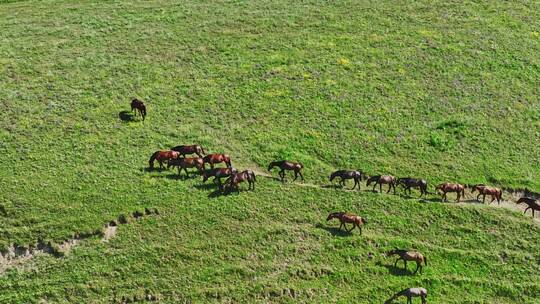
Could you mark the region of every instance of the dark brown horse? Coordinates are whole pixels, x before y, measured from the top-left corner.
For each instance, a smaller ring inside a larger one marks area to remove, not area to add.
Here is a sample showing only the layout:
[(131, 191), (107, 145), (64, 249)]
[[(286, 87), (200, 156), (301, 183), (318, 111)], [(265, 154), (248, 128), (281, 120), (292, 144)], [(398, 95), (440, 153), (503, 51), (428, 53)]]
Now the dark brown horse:
[(490, 195), (491, 199), (490, 203), (492, 203), (496, 198), (499, 205), (502, 198), (502, 191), (500, 188), (492, 187), (479, 184), (481, 185), (476, 185), (472, 186), (471, 194), (477, 191), (480, 193), (477, 196), (477, 201), (482, 194), (483, 198), (482, 202), (485, 203), (485, 201), (486, 195)]
[(422, 267), (423, 269), (422, 262), (426, 267), (427, 265), (427, 258), (420, 253), (416, 251), (403, 250), (401, 249), (395, 248), (387, 253), (387, 256), (398, 255), (399, 257), (395, 262), (394, 267), (396, 267), (399, 260), (403, 260), (405, 269), (407, 269), (407, 261), (412, 261), (416, 262), (417, 267), (415, 271), (414, 270), (415, 275), (419, 269), (422, 274)]
[(214, 178), (213, 182), (218, 184), (219, 187), (222, 191), (222, 187), (221, 178), (228, 177), (235, 173), (237, 173), (237, 169), (230, 167), (232, 168), (216, 168), (208, 170), (203, 173), (203, 183), (207, 181), (209, 178), (213, 176)]
[(179, 152), (184, 158), (187, 154), (196, 154), (197, 156), (202, 158), (204, 154), (206, 154), (203, 148), (199, 145), (180, 145), (172, 148), (171, 150)]
[(411, 188), (417, 188), (421, 191), (420, 197), (421, 197), (425, 194), (427, 194), (427, 181), (422, 179), (419, 179), (408, 177), (404, 178), (398, 178), (397, 181), (397, 185), (403, 186), (405, 188), (405, 192), (406, 194), (408, 189), (408, 194), (411, 195)]
[(285, 174), (285, 170), (294, 171), (294, 173), (295, 177), (293, 181), (295, 181), (299, 175), (303, 181), (305, 179), (304, 178), (301, 172), (303, 168), (303, 164), (299, 163), (292, 162), (284, 160), (279, 160), (281, 161), (275, 161), (270, 163), (268, 168), (268, 172), (272, 170), (272, 168), (276, 167), (280, 168), (279, 175), (281, 177), (281, 181), (284, 182)]
[(534, 211), (540, 211), (540, 203), (534, 199), (526, 197), (522, 197), (515, 203), (517, 204), (524, 203), (529, 206), (525, 209), (524, 214), (526, 213), (528, 209), (531, 209), (533, 218), (534, 218)]
[[(328, 215), (327, 220), (327, 221), (331, 220), (335, 218), (339, 219), (341, 224), (340, 224), (339, 230), (343, 227), (347, 232), (351, 232), (354, 228), (358, 228), (360, 230), (360, 234), (362, 234), (362, 230), (361, 226), (367, 224), (367, 219), (356, 215), (351, 213), (341, 212), (333, 212)], [(352, 227), (351, 229), (347, 229), (346, 223), (350, 223), (354, 225)]]
[(152, 169), (154, 168), (154, 161), (157, 160), (159, 164), (161, 169), (165, 168), (163, 162), (171, 159), (175, 159), (179, 157), (179, 153), (175, 151), (165, 150), (167, 151), (157, 151), (153, 153), (149, 160), (149, 168)]
[(387, 184), (390, 186), (389, 187), (387, 192), (388, 194), (393, 187), (393, 192), (395, 195), (396, 189), (396, 178), (392, 176), (388, 175), (376, 175), (378, 176), (373, 176), (368, 178), (365, 186), (369, 186), (372, 182), (376, 182), (375, 183), (373, 187), (373, 192), (375, 192), (375, 188), (378, 183), (380, 190), (381, 193), (382, 191), (382, 186), (383, 184)]
[(168, 162), (167, 169), (171, 167), (177, 167), (178, 169), (178, 175), (180, 175), (182, 169), (185, 171), (187, 176), (189, 176), (189, 171), (188, 173), (187, 168), (197, 168), (199, 173), (199, 174), (203, 174), (204, 170), (205, 170), (205, 166), (204, 162), (202, 158), (194, 157), (196, 158), (182, 158), (180, 157), (176, 159), (170, 159)]
[(338, 177), (341, 179), (339, 183), (344, 187), (345, 187), (345, 181), (348, 179), (354, 179), (354, 185), (352, 189), (351, 190), (355, 189), (357, 185), (358, 186), (358, 190), (360, 190), (360, 181), (361, 183), (363, 173), (359, 170), (355, 171), (345, 170), (340, 170), (333, 172), (330, 176), (330, 181), (333, 181), (334, 178)]
[(134, 98), (131, 102), (131, 111), (138, 110), (134, 113), (138, 113), (137, 112), (142, 116), (144, 122), (145, 119), (146, 113), (146, 107), (142, 101), (137, 99), (138, 98)]
[(453, 192), (457, 193), (457, 197), (456, 202), (459, 202), (461, 196), (465, 197), (465, 188), (464, 186), (460, 184), (448, 183), (442, 183), (438, 185), (437, 185), (435, 189), (436, 190), (441, 190), (443, 194), (442, 195), (442, 201), (447, 201), (447, 193), (452, 192)]
[(230, 158), (228, 154), (209, 154), (203, 157), (204, 162), (209, 164), (212, 169), (214, 168), (214, 164), (220, 163), (223, 162), (225, 163), (227, 167), (231, 167), (231, 162)]
[(245, 170), (239, 173), (234, 173), (225, 181), (223, 190), (231, 192), (233, 189), (240, 193), (238, 185), (242, 182), (246, 181), (250, 184), (248, 190), (255, 190), (255, 186), (256, 178), (255, 173), (251, 170)]

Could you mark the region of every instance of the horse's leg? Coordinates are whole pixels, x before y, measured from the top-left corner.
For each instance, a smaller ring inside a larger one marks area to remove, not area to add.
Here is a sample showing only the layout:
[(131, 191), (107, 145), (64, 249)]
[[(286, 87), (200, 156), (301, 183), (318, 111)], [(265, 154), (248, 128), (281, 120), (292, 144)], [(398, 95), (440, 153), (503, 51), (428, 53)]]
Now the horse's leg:
[(392, 189), (392, 185), (390, 184), (388, 184), (388, 191), (385, 193), (389, 193), (391, 190)]
[(481, 194), (480, 192), (477, 196), (477, 201), (479, 201), (479, 196), (480, 198)]
[(280, 178), (281, 176), (281, 180), (284, 184), (285, 175), (285, 171), (283, 168), (279, 173)]
[(495, 196), (493, 195), (491, 196), (492, 198), (490, 202), (490, 204), (493, 203), (494, 199), (495, 201)]
[(344, 222), (339, 222), (341, 223), (339, 229), (340, 230), (341, 230), (343, 225), (344, 225)]
[(415, 271), (414, 272), (415, 275), (418, 271), (420, 267), (418, 260), (416, 263), (417, 263), (417, 267)]
[(298, 179), (298, 171), (295, 170), (294, 173), (295, 178), (294, 178), (293, 182), (296, 181), (297, 177)]
[(397, 266), (398, 261), (402, 258), (399, 257), (395, 262), (394, 267), (398, 267)]
[(422, 304), (426, 304), (427, 302), (426, 303), (426, 299), (425, 295), (422, 295), (421, 298)]
[(382, 193), (382, 183), (379, 183), (379, 187), (380, 189), (379, 193)]
[[(485, 195), (484, 193), (483, 198), (483, 204), (485, 204), (486, 193)], [(491, 203), (491, 202), (490, 201), (490, 203)]]
[(403, 258), (404, 264), (404, 269), (407, 270), (407, 261), (404, 259)]
[[(532, 207), (527, 207), (524, 212), (524, 214), (525, 214), (527, 210), (531, 208)], [(534, 209), (533, 211), (533, 217), (534, 215)]]
[(407, 302), (408, 304), (412, 304), (412, 296), (411, 295), (407, 295)]
[(457, 192), (457, 197), (456, 202), (459, 202), (461, 196), (460, 192)]
[(354, 190), (358, 184), (358, 181), (355, 177), (354, 182), (354, 184), (352, 189), (350, 190)]

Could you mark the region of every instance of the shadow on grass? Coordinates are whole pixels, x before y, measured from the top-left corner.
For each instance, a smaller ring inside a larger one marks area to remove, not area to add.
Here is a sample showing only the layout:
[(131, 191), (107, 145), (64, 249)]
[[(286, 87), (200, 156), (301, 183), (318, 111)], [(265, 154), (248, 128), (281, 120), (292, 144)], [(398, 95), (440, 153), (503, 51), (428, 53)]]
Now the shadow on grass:
[(330, 227), (319, 223), (315, 225), (316, 228), (323, 229), (327, 231), (333, 235), (334, 236), (347, 237), (352, 236), (352, 232), (348, 232), (344, 230), (340, 229), (336, 227)]
[(131, 122), (135, 121), (135, 116), (129, 111), (120, 111), (118, 115), (121, 121), (122, 120), (124, 122)]
[(141, 168), (141, 171), (144, 172), (160, 172), (167, 171), (167, 169), (165, 168), (154, 167), (156, 168), (143, 167), (145, 168)]
[(407, 276), (414, 275), (414, 272), (411, 271), (402, 267), (398, 267), (393, 265), (394, 264), (383, 264), (383, 263), (379, 261), (375, 264), (378, 266), (382, 266), (388, 269), (389, 273), (396, 276)]
[(432, 203), (439, 202), (440, 204), (441, 200), (440, 198), (423, 198), (419, 199), (420, 202), (427, 203)]
[(219, 188), (217, 184), (214, 184), (210, 182), (211, 183), (202, 183), (193, 185), (194, 188), (201, 190), (207, 190), (215, 188), (219, 190)]

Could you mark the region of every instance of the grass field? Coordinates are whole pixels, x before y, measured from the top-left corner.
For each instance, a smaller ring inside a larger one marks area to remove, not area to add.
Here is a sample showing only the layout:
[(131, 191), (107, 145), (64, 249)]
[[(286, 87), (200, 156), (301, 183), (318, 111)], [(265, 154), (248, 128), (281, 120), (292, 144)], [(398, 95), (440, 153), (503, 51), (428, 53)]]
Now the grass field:
[[(493, 2), (418, 1), (414, 2), (314, 1), (42, 1), (0, 2), (0, 163), (0, 249), (15, 244), (26, 246), (42, 241), (60, 243), (76, 234), (99, 230), (106, 222), (144, 207), (157, 207), (161, 214), (120, 226), (116, 237), (105, 243), (97, 237), (82, 242), (65, 257), (41, 256), (0, 275), (0, 303), (50, 302), (105, 303), (125, 297), (143, 297), (146, 291), (166, 302), (299, 302), (380, 303), (405, 287), (421, 285), (429, 289), (429, 303), (537, 303), (540, 290), (540, 228), (528, 215), (476, 204), (462, 205), (442, 204), (432, 199), (423, 202), (398, 196), (324, 189), (331, 171), (342, 168), (361, 169), (369, 174), (411, 175), (429, 180), (431, 192), (437, 182), (485, 183), (540, 192), (540, 3), (531, 1)], [(178, 179), (175, 171), (147, 172), (148, 159), (153, 151), (198, 142), (209, 152), (229, 152), (236, 167), (264, 171), (269, 161), (282, 158), (304, 162), (306, 184), (283, 184), (259, 177), (256, 191), (227, 196), (214, 196), (214, 187), (202, 186), (199, 179)], [(394, 262), (381, 254), (395, 246), (414, 247), (426, 254), (430, 263), (421, 276), (390, 267)], [(327, 213), (338, 210), (352, 211), (371, 219), (362, 236), (343, 234), (332, 228), (339, 224), (325, 222)], [(145, 122), (119, 120), (134, 96), (146, 101), (149, 114)]]

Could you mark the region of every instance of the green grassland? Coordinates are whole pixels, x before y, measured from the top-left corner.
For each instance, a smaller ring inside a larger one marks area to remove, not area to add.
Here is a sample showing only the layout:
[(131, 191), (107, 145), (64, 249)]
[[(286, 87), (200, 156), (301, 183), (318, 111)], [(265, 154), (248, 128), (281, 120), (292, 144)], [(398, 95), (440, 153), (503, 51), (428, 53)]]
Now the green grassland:
[[(485, 183), (540, 192), (540, 6), (539, 2), (357, 1), (312, 1), (26, 1), (0, 4), (0, 211), (0, 249), (14, 243), (25, 246), (41, 240), (59, 243), (77, 233), (96, 231), (113, 218), (146, 207), (157, 207), (161, 214), (120, 226), (117, 237), (105, 243), (96, 237), (83, 242), (64, 257), (42, 256), (0, 275), (0, 303), (52, 302), (101, 303), (153, 293), (163, 302), (298, 302), (380, 303), (402, 288), (418, 285), (428, 288), (430, 303), (537, 303), (540, 290), (540, 231), (536, 222), (513, 211), (474, 204), (458, 206), (395, 196), (321, 188), (332, 170), (343, 168), (361, 169), (369, 174), (411, 175), (428, 179), (431, 191), (437, 182)], [(305, 163), (306, 184), (281, 184), (271, 179), (259, 177), (256, 191), (218, 197), (211, 186), (202, 186), (199, 179), (176, 178), (176, 171), (146, 172), (148, 159), (153, 151), (191, 142), (200, 144), (209, 152), (229, 152), (236, 167), (263, 171), (270, 160), (285, 158)], [(427, 255), (430, 263), (421, 276), (392, 268), (393, 260), (381, 254), (395, 246), (416, 248)], [(362, 235), (338, 233), (337, 224), (324, 222), (329, 211), (350, 210), (370, 219)], [(128, 110), (133, 96), (145, 100), (149, 113), (146, 121), (121, 121), (118, 113)]]

